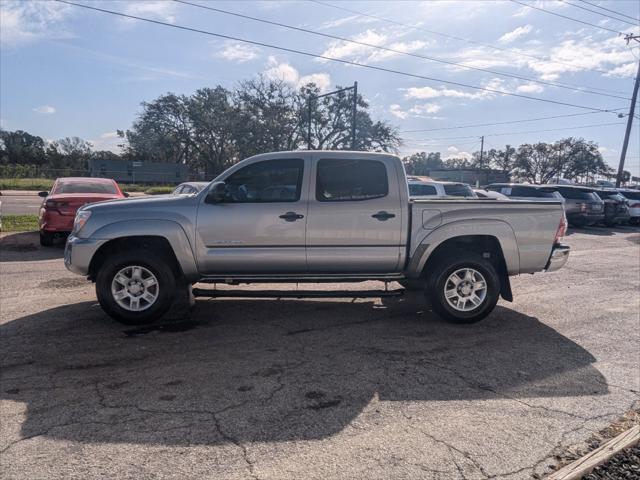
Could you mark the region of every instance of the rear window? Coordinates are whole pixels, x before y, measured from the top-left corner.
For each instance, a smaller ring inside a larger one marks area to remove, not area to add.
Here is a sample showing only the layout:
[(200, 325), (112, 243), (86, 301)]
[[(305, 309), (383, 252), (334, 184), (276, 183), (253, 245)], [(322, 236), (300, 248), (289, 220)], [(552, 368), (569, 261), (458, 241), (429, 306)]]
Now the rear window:
[(110, 194), (118, 194), (117, 189), (113, 183), (84, 182), (81, 181), (77, 182), (58, 182), (53, 193), (56, 194), (80, 194), (87, 193)]
[(624, 191), (626, 192), (621, 192), (621, 195), (630, 200), (640, 200), (640, 191), (638, 192), (632, 192)]
[(472, 189), (468, 185), (460, 184), (444, 184), (444, 190), (446, 195), (454, 196), (471, 197), (476, 197), (476, 196)]
[(565, 199), (586, 200), (590, 201), (599, 200), (599, 198), (593, 193), (587, 190), (583, 190), (574, 188), (559, 187), (558, 191)]
[(513, 186), (511, 190), (511, 196), (520, 197), (546, 198), (556, 198), (555, 191), (545, 190), (528, 186)]
[(317, 165), (316, 190), (316, 197), (318, 201), (326, 202), (339, 201), (359, 201), (385, 197), (388, 193), (388, 179), (385, 165), (381, 161), (371, 160), (321, 159)]
[(435, 187), (431, 185), (417, 184), (409, 184), (409, 192), (411, 196), (432, 196), (437, 195), (437, 191)]

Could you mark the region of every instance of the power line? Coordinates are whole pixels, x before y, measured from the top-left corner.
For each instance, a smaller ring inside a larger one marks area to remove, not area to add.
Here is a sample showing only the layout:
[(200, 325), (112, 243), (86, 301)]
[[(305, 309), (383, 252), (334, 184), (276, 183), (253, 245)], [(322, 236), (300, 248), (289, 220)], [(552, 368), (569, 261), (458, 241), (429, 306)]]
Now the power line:
[(640, 19), (625, 14), (596, 4), (590, 2), (586, 0), (580, 0), (581, 2), (592, 6), (621, 16), (626, 17), (635, 21), (636, 22), (640, 22)]
[(560, 83), (540, 80), (532, 77), (487, 69), (468, 65), (448, 60), (395, 49), (381, 45), (376, 45), (339, 36), (330, 34), (260, 18), (205, 5), (194, 3), (184, 0), (174, 0), (175, 2), (215, 12), (289, 29), (344, 42), (359, 45), (384, 51), (426, 60), (483, 72), (490, 73), (495, 75), (513, 78), (534, 83), (566, 89), (573, 91), (622, 99), (625, 100), (630, 100), (630, 98), (606, 93), (602, 93), (591, 90), (587, 87), (583, 87), (579, 86), (575, 87)]
[[(549, 129), (525, 131), (511, 132), (505, 132), (490, 134), (484, 135), (488, 137), (512, 135), (548, 132), (557, 131), (561, 131), (596, 127), (600, 127), (618, 125), (624, 125), (624, 123), (617, 122), (613, 123), (606, 123), (586, 125)], [(429, 141), (452, 140), (470, 138), (476, 138), (478, 135), (470, 135), (468, 136), (449, 137), (437, 138), (411, 139), (406, 140)]]
[(637, 22), (635, 23), (630, 22), (630, 21), (614, 17), (605, 13), (600, 12), (578, 5), (570, 2), (566, 0), (557, 0), (568, 5), (599, 15), (615, 20), (621, 22), (632, 25), (633, 26), (637, 26)]
[[(520, 57), (523, 56), (547, 63), (553, 63), (572, 67), (576, 69), (576, 65), (571, 63), (539, 56), (517, 50), (510, 49), (480, 42), (466, 38), (452, 35), (436, 31), (390, 19), (385, 18), (377, 15), (370, 14), (318, 0), (308, 0), (308, 1), (321, 5), (350, 13), (365, 17), (374, 19), (395, 25), (420, 31), (450, 39), (464, 42), (512, 54)], [(584, 68), (583, 70), (596, 72), (602, 74), (608, 74), (608, 71), (594, 68)], [(593, 87), (591, 88), (604, 91), (610, 91), (612, 90), (600, 89)], [(624, 92), (615, 92), (619, 94)]]
[(556, 16), (575, 22), (590, 26), (599, 29), (622, 35), (626, 33), (588, 22), (584, 21), (578, 19), (545, 9), (522, 2), (518, 0), (510, 0), (513, 2), (526, 7), (530, 8), (552, 15)]
[[(534, 118), (507, 121), (501, 122), (478, 124), (473, 124), (457, 126), (443, 127), (428, 129), (421, 129), (400, 131), (399, 133), (409, 133), (426, 132), (448, 130), (490, 126), (502, 125), (520, 123), (530, 122), (553, 119), (580, 116), (603, 113), (605, 112), (585, 112), (581, 113), (569, 114)], [(620, 110), (626, 109), (626, 107), (615, 109)], [(613, 113), (616, 111), (611, 111), (609, 113)]]
[(431, 77), (405, 72), (398, 70), (351, 61), (284, 47), (237, 37), (160, 21), (82, 4), (78, 4), (65, 0), (57, 0), (55, 1), (77, 7), (109, 14), (126, 18), (134, 19), (163, 26), (225, 39), (297, 54), (309, 57), (323, 59), (335, 62), (408, 77), (458, 86), (486, 92), (564, 106), (568, 106), (593, 111), (608, 112), (612, 110), (581, 105), (509, 92)]

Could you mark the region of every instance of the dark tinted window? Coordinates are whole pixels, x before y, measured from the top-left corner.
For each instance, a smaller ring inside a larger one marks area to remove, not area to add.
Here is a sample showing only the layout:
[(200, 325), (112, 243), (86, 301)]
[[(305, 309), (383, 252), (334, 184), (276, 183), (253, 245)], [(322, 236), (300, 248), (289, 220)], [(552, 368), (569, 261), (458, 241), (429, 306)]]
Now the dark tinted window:
[(503, 186), (499, 185), (490, 185), (486, 187), (486, 190), (491, 191), (497, 192), (501, 193), (502, 191)]
[(621, 192), (621, 195), (630, 200), (640, 200), (640, 191), (636, 192), (632, 192), (624, 191), (625, 192)]
[(112, 183), (84, 182), (80, 181), (74, 182), (59, 182), (55, 189), (54, 194), (64, 194), (87, 193), (112, 194), (117, 194), (116, 186)]
[(437, 191), (435, 187), (431, 185), (417, 184), (409, 184), (409, 192), (411, 196), (422, 196), (437, 195)]
[(448, 195), (453, 196), (472, 197), (476, 196), (473, 191), (468, 185), (460, 184), (445, 184), (444, 186), (445, 194)]
[(227, 191), (226, 203), (259, 203), (282, 202), (291, 202), (299, 200), (300, 196), (303, 173), (303, 159), (283, 159), (281, 160), (267, 160), (251, 164), (238, 170), (225, 180)]
[(595, 200), (596, 196), (591, 192), (587, 190), (583, 190), (574, 188), (564, 187), (559, 187), (558, 191), (565, 199), (586, 200), (591, 201)]
[(545, 190), (533, 187), (527, 186), (513, 186), (511, 189), (511, 196), (520, 197), (546, 198), (555, 198), (555, 195), (553, 191)]
[(388, 180), (385, 166), (381, 161), (369, 160), (322, 159), (318, 162), (316, 184), (316, 198), (320, 201), (352, 201), (365, 200), (383, 197), (388, 194)]

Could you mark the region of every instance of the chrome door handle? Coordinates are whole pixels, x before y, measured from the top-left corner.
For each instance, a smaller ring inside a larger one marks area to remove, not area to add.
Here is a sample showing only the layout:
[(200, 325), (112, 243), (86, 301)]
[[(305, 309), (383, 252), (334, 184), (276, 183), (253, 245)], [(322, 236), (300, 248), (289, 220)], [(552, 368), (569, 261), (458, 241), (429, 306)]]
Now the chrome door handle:
[(373, 218), (375, 218), (380, 221), (385, 221), (391, 218), (395, 218), (395, 214), (390, 213), (383, 211), (381, 211), (377, 213), (372, 215)]
[(294, 212), (287, 212), (284, 214), (279, 216), (279, 218), (283, 219), (288, 222), (292, 222), (305, 217), (304, 216), (300, 214), (298, 214)]

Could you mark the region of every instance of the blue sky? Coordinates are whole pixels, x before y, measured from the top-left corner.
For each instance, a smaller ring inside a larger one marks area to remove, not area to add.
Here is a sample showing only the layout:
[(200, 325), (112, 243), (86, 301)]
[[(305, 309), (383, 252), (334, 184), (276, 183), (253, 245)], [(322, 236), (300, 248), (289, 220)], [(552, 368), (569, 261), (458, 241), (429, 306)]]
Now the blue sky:
[[(618, 109), (627, 113), (640, 51), (640, 43), (628, 45), (620, 35), (597, 27), (639, 34), (639, 27), (580, 9), (575, 4), (605, 14), (611, 13), (577, 0), (525, 0), (530, 5), (597, 25), (591, 27), (508, 1), (449, 1), (375, 2), (327, 0), (328, 5), (307, 1), (190, 1), (206, 5), (397, 50), (494, 71), (490, 73), (297, 32), (170, 1), (77, 1), (85, 4), (157, 20), (438, 79), (431, 81), (336, 63), (108, 15), (50, 1), (1, 1), (0, 21), (0, 121), (3, 129), (22, 129), (49, 139), (76, 135), (91, 141), (97, 149), (116, 149), (115, 130), (129, 128), (142, 103), (169, 91), (188, 94), (200, 87), (222, 85), (231, 88), (239, 81), (261, 73), (297, 85), (313, 80), (325, 90), (359, 81), (359, 90), (370, 103), (372, 116), (398, 126), (405, 142), (400, 152), (441, 151), (444, 156), (462, 156), (479, 149), (479, 135), (485, 135), (485, 149), (578, 135), (598, 143), (607, 162), (617, 167), (626, 120), (611, 113), (601, 113), (443, 83), (449, 81), (598, 109)], [(640, 176), (640, 132), (637, 119), (632, 132), (626, 167)], [(640, 17), (640, 4), (637, 0), (589, 1), (635, 18)], [(540, 81), (580, 87), (623, 98), (592, 94), (497, 74), (509, 73)], [(468, 128), (445, 128), (576, 114), (584, 115), (536, 121)], [(330, 5), (374, 15), (387, 21), (334, 8)]]

